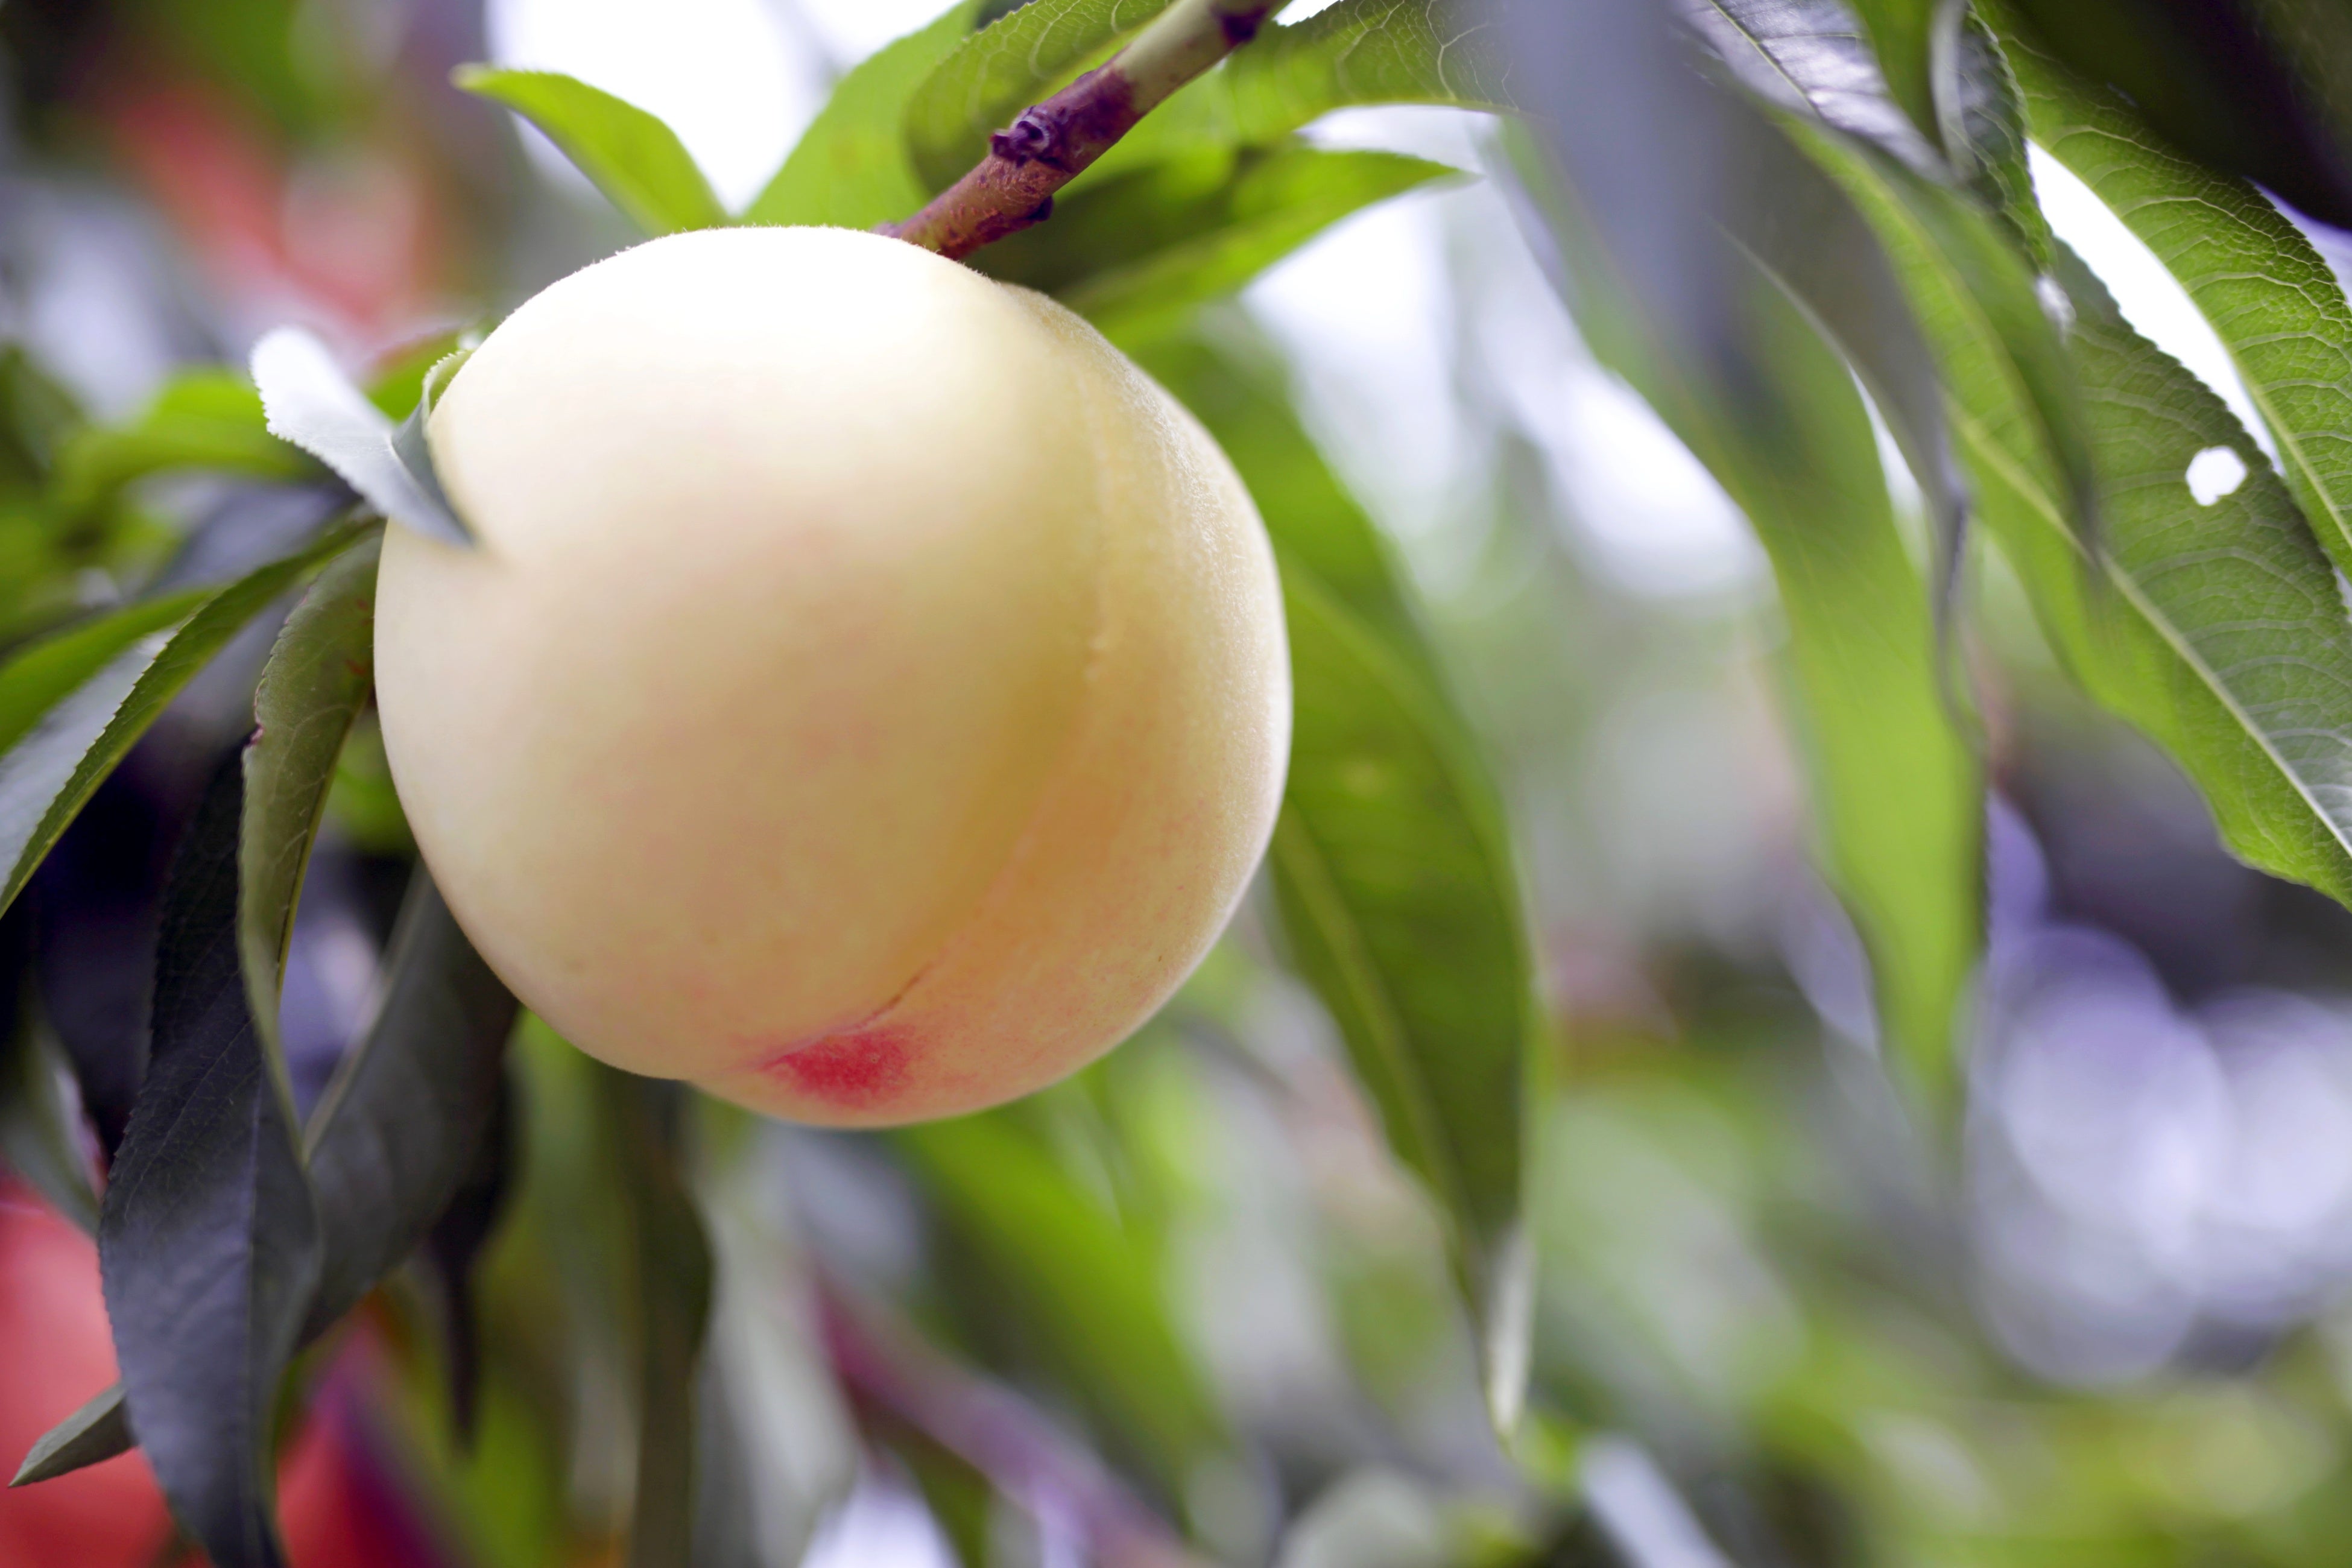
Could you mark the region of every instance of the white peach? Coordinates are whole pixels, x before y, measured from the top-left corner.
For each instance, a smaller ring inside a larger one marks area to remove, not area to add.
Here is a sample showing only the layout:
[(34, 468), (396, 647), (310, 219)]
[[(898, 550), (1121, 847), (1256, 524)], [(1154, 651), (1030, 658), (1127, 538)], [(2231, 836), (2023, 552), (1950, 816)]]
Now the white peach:
[(1019, 1096), (1073, 1070), (1124, 1038), (1169, 996), (1225, 924), (1270, 837), (1287, 751), (1289, 693), (1280, 597), (1265, 532), (1232, 467), (1194, 419), (1082, 321), (1053, 303), (897, 241), (839, 229), (737, 228), (660, 238), (584, 269), (523, 304), (457, 371), (427, 423), (438, 478), (478, 543), (467, 551), (394, 527), (380, 568), (376, 678), (387, 753), (423, 855), (465, 930), (519, 997), (585, 1050), (631, 1071), (688, 1079), (755, 1109), (806, 1121), (874, 1125), (953, 1114)]

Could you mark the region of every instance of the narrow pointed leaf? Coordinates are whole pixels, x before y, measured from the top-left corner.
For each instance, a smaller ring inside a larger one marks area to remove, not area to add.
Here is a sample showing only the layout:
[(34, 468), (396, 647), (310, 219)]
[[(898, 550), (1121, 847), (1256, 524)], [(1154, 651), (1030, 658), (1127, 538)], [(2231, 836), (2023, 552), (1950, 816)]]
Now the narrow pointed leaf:
[[(2352, 902), (2352, 639), (2335, 574), (2285, 489), (2220, 398), (2183, 367), (2131, 331), (2089, 270), (2062, 249), (2058, 259), (2077, 315), (2070, 346), (2083, 378), (2107, 494), (2108, 523), (2095, 563), (2080, 552), (2016, 412), (1970, 387), (1956, 420), (1978, 476), (1982, 516), (2028, 587), (2045, 633), (2091, 694), (2161, 744), (2199, 784), (2231, 849), (2252, 865)], [(2193, 456), (2216, 446), (2237, 453), (2248, 470), (2239, 489), (2204, 507), (2190, 497), (2184, 475)]]
[(2087, 84), (2012, 33), (2007, 42), (2023, 86), (2034, 137), (2086, 182), (2178, 277), (2222, 342), (2279, 449), (2281, 472), (2294, 500), (2339, 567), (2352, 569), (2352, 307), (2328, 266), (2297, 227), (2250, 183), (2190, 161), (2173, 150), (2114, 90)]
[(195, 469), (241, 474), (262, 479), (298, 479), (317, 474), (310, 460), (268, 434), (258, 394), (249, 383), (219, 366), (184, 372), (170, 380), (136, 417), (124, 425), (86, 426), (62, 445), (52, 480), (52, 502), (68, 518), (83, 517), (107, 503), (134, 481), (160, 472)]
[[(309, 1167), (321, 1240), (319, 1281), (299, 1342), (308, 1345), (333, 1326), (427, 1237), (467, 1179), (494, 1120), (504, 1050), (517, 1015), (517, 1003), (478, 958), (421, 868), (416, 871), (388, 953), (384, 993), (374, 1016), (314, 1111), (309, 1131)], [(37, 1480), (101, 1461), (131, 1446), (118, 1384), (58, 1428), (35, 1451), (45, 1458)]]
[(618, 1162), (632, 1251), (638, 1382), (638, 1458), (635, 1498), (626, 1557), (627, 1568), (695, 1568), (697, 1392), (699, 1363), (712, 1302), (713, 1266), (708, 1235), (683, 1172), (685, 1119), (689, 1108), (685, 1086), (600, 1068), (596, 1074), (608, 1135)]
[(250, 1007), (275, 1072), (284, 1071), (277, 1014), (301, 888), (344, 742), (368, 699), (373, 686), (374, 584), (382, 535), (364, 538), (327, 565), (282, 627), (256, 690), (256, 732), (245, 753), (244, 820), (239, 840), (240, 883), (239, 952)]
[(463, 66), (453, 74), (456, 86), (513, 109), (546, 134), (614, 205), (647, 234), (655, 236), (727, 225), (730, 217), (698, 164), (669, 126), (655, 115), (615, 96), (560, 72)]
[(1422, 1180), (1448, 1223), (1454, 1264), (1477, 1323), (1492, 1415), (1507, 1429), (1520, 1399), (1527, 1289), (1520, 1243), (1529, 1081), (1542, 1030), (1507, 828), (1494, 786), (1459, 716), (1454, 711), (1372, 524), (1329, 475), (1279, 392), (1199, 344), (1175, 344), (1145, 361), (1221, 437), (1259, 503), (1282, 558), (1295, 697), (1294, 736), (1286, 795), (1269, 860), (1295, 962), (1330, 1011), (1398, 1158)]
[(518, 1004), (468, 942), (422, 867), (416, 870), (387, 956), (385, 987), (376, 1012), (315, 1110), (308, 1133), (309, 1167), (325, 1243), (318, 1291), (308, 1319), (306, 1338), (324, 1332), (423, 1242), (472, 1171), (493, 1125)]
[(60, 1056), (27, 999), (19, 1006), (17, 1026), (0, 1038), (0, 1166), (25, 1181), (56, 1210), (87, 1232), (96, 1234), (99, 1201), (84, 1144), (82, 1123), (67, 1087)]
[(1328, 152), (1294, 144), (1272, 149), (1212, 150), (1144, 167), (1057, 204), (1055, 220), (982, 250), (976, 263), (993, 276), (1053, 293), (1117, 341), (1133, 341), (1183, 320), (1198, 304), (1231, 292), (1340, 219), (1381, 200), (1456, 174), (1456, 171), (1429, 161), (1377, 152)]
[[(1910, 275), (1914, 306), (1940, 357), (1965, 346), (1974, 373), (2000, 377), (2039, 428), (2047, 463), (2060, 475), (2073, 525), (2086, 540), (2095, 536), (2099, 489), (2077, 384), (2035, 282), (2036, 215), (2020, 187), (2024, 179), (2005, 147), (1989, 193), (2012, 201), (2001, 209), (1946, 184), (1948, 166), (1916, 137), (1879, 77), (1834, 0), (1813, 0), (1786, 7), (1762, 0), (1714, 0), (1702, 11), (1706, 35), (1739, 79), (1784, 107), (1796, 144), (1838, 181), (1888, 247), (1898, 230), (1917, 240), (1913, 253), (1932, 261), (1934, 277)], [(1997, 53), (1985, 57), (1983, 92), (1996, 101), (2005, 91)], [(2006, 126), (2002, 114), (1987, 110), (1985, 124)]]
[[(1764, 156), (1776, 122), (1696, 70), (1643, 63), (1659, 46), (1630, 35), (1599, 54), (1540, 0), (1521, 0), (1513, 37), (1570, 74), (1535, 106), (1548, 118), (1547, 142), (1512, 141), (1531, 218), (1557, 258), (1559, 288), (1595, 353), (1645, 397), (1747, 514), (1771, 557), (1790, 639), (1786, 660), (1793, 724), (1812, 780), (1821, 858), (1870, 951), (1885, 1054), (1916, 1100), (1934, 1111), (1948, 1108), (1956, 1080), (1955, 1017), (1979, 938), (1980, 781), (1939, 675), (1930, 595), (1895, 533), (1864, 415), (1845, 370), (1814, 336), (1813, 322), (1854, 357), (1912, 446), (1945, 438), (1919, 382), (1918, 349), (1901, 341), (1909, 318), (1879, 292), (1838, 301), (1840, 270), (1879, 267), (1837, 252), (1808, 256), (1807, 243), (1852, 246), (1861, 236), (1790, 158)], [(1617, 148), (1630, 139), (1652, 149), (1644, 178), (1627, 184)], [(1679, 248), (1677, 287), (1662, 286), (1658, 254)], [(1638, 70), (1649, 91), (1611, 96), (1608, 84)]]
[(37, 1484), (105, 1461), (128, 1451), (135, 1444), (122, 1397), (121, 1386), (118, 1384), (99, 1394), (43, 1437), (29, 1450), (10, 1483), (12, 1487)]
[(1196, 1462), (1213, 1451), (1223, 1435), (1198, 1370), (1172, 1328), (1155, 1255), (1062, 1169), (1034, 1136), (999, 1111), (903, 1129), (892, 1136), (944, 1221), (976, 1258), (994, 1289), (1033, 1331), (1025, 1337), (1068, 1388), (1164, 1486), (1179, 1490)]
[(268, 431), (322, 461), (384, 517), (447, 543), (471, 545), (471, 533), (447, 506), (436, 480), (413, 468), (395, 445), (396, 427), (338, 367), (326, 347), (315, 335), (300, 328), (280, 327), (265, 335), (252, 351), (251, 370), (267, 412)]
[(1854, 9), (1867, 35), (1890, 93), (1922, 133), (1936, 144), (1944, 141), (1936, 81), (1938, 70), (1938, 55), (1951, 49), (1950, 33), (1957, 29), (1958, 6), (1953, 0), (1855, 0)]
[[(351, 545), (370, 524), (346, 524), (331, 530), (299, 552), (259, 568), (227, 586), (123, 612), (121, 618), (69, 631), (29, 651), (0, 671), (0, 737), (29, 710), (39, 715), (0, 752), (0, 910), (12, 903), (39, 863), (100, 783), (188, 680), (258, 613), (327, 560)], [(116, 650), (58, 697), (67, 677), (79, 674), (110, 641), (167, 613), (164, 604), (182, 614), (117, 643)]]
[(1296, 24), (1267, 26), (1254, 41), (1156, 110), (1071, 189), (1083, 190), (1087, 177), (1105, 178), (1177, 152), (1204, 146), (1271, 145), (1336, 109), (1372, 104), (1432, 104), (1505, 111), (1519, 106), (1513, 94), (1514, 74), (1500, 30), (1480, 0), (1343, 0)]
[(846, 74), (770, 183), (740, 216), (743, 224), (826, 225), (864, 230), (918, 212), (932, 194), (917, 174), (905, 133), (906, 106), (929, 74), (969, 34), (974, 12), (971, 0), (958, 0), (927, 26), (887, 46)]
[(239, 968), (237, 838), (242, 816), (243, 760), (235, 758), (217, 772), (172, 869), (158, 951), (152, 1058), (105, 1194), (100, 1235), (101, 1274), (131, 1422), (176, 1519), (219, 1568), (284, 1568), (274, 1517), (272, 1414), (319, 1273), (318, 1223), (297, 1148), (291, 1110), (267, 1059)]

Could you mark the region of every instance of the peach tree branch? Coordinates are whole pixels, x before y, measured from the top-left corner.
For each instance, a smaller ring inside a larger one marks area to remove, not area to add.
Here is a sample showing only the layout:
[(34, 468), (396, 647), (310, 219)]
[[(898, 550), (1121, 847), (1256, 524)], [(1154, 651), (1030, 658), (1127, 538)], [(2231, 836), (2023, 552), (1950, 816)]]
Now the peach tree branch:
[(1021, 115), (1011, 127), (992, 134), (989, 156), (913, 216), (879, 231), (955, 259), (1047, 218), (1055, 192), (1094, 163), (1149, 112), (1253, 37), (1287, 0), (1177, 0), (1111, 59)]

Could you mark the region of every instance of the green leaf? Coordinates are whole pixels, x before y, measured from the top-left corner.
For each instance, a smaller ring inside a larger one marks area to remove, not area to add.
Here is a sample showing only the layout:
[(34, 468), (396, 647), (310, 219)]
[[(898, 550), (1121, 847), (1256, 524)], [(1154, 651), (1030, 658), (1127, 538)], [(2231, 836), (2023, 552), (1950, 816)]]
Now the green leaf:
[(1054, 294), (1116, 340), (1135, 341), (1184, 320), (1197, 305), (1235, 289), (1333, 224), (1358, 209), (1458, 173), (1444, 164), (1379, 152), (1325, 152), (1292, 142), (1273, 149), (1209, 150), (1149, 165), (1058, 202), (1054, 222), (1024, 231), (980, 252), (975, 263), (994, 276)]
[(892, 1135), (939, 1211), (1017, 1310), (1039, 1352), (1053, 1357), (1071, 1395), (1087, 1404), (1179, 1495), (1193, 1464), (1222, 1440), (1221, 1425), (1195, 1369), (1169, 1321), (1155, 1258), (1056, 1163), (1036, 1140), (1003, 1112), (993, 1112), (900, 1130)]
[[(137, 607), (41, 644), (0, 671), (0, 738), (28, 710), (41, 714), (0, 752), (0, 907), (12, 903), (48, 850), (115, 765), (190, 679), (258, 613), (312, 571), (353, 543), (373, 523), (348, 523), (329, 531), (301, 551), (261, 567), (221, 589), (164, 601), (182, 616), (122, 637), (162, 606)], [(115, 647), (93, 668), (88, 668), (110, 640)], [(67, 677), (79, 675), (79, 681), (57, 697)]]
[(0, 920), (0, 1168), (19, 1177), (59, 1213), (88, 1232), (95, 1234), (99, 1209), (85, 1129), (75, 1097), (68, 1091), (62, 1051), (48, 1031), (37, 999), (30, 912), (20, 910)]
[(294, 1352), (320, 1267), (319, 1225), (295, 1141), (292, 1109), (268, 1061), (239, 967), (237, 842), (243, 816), (243, 759), (233, 757), (216, 772), (176, 857), (166, 886), (157, 954), (152, 1058), (105, 1192), (98, 1239), (104, 1294), (132, 1425), (176, 1519), (219, 1568), (283, 1568), (285, 1556), (275, 1531), (272, 1437), (280, 1382)]
[(308, 1159), (325, 1247), (317, 1295), (305, 1327), (306, 1341), (325, 1332), (417, 1247), (463, 1184), (493, 1126), (518, 1005), (461, 931), (424, 868), (416, 868), (386, 958), (383, 995), (372, 1018), (321, 1098), (307, 1131)]
[(211, 596), (205, 589), (189, 589), (138, 602), (85, 620), (21, 651), (0, 668), (0, 753), (16, 745), (51, 708), (136, 643), (181, 622)]
[[(1628, 128), (1570, 114), (1559, 134), (1565, 144), (1548, 170), (1522, 158), (1526, 179), (1570, 268), (1563, 291), (1598, 356), (1634, 384), (1741, 507), (1771, 556), (1790, 639), (1786, 660), (1796, 730), (1811, 775), (1822, 862), (1870, 952), (1886, 1056), (1916, 1098), (1941, 1111), (1955, 1088), (1955, 1015), (1978, 944), (1980, 784), (1938, 679), (1931, 600), (1895, 530), (1867, 419), (1847, 372), (1790, 304), (1813, 302), (1837, 272), (1816, 260), (1809, 288), (1791, 287), (1791, 268), (1749, 266), (1769, 245), (1745, 245), (1742, 265), (1712, 273), (1717, 297), (1687, 302), (1652, 288), (1639, 259), (1654, 219), (1566, 174), (1606, 168), (1605, 148)], [(1668, 180), (1654, 198), (1716, 213), (1736, 240), (1807, 186), (1778, 184), (1748, 146), (1728, 213), (1712, 199), (1712, 182)], [(1777, 131), (1728, 95), (1674, 110), (1710, 117), (1749, 141)], [(1841, 342), (1874, 330), (1867, 319), (1827, 310)]]
[(1063, 84), (1074, 69), (1165, 10), (1170, 0), (1034, 0), (964, 38), (922, 80), (907, 104), (903, 130), (916, 172), (932, 192), (945, 190), (987, 153), (990, 135)]
[(1178, 152), (1206, 146), (1247, 146), (1273, 144), (1335, 109), (1370, 104), (1432, 104), (1505, 111), (1517, 107), (1510, 92), (1511, 69), (1499, 33), (1476, 0), (1342, 0), (1297, 24), (1268, 26), (1248, 45), (1151, 113), (1083, 178), (1103, 178)]
[(250, 1007), (274, 1072), (284, 1073), (278, 1023), (280, 992), (302, 885), (343, 743), (373, 689), (374, 589), (381, 533), (365, 537), (327, 565), (283, 625), (263, 672), (255, 697), (256, 731), (245, 752), (244, 818), (239, 839), (240, 889), (237, 945)]
[(649, 236), (726, 226), (730, 216), (695, 161), (670, 127), (656, 116), (563, 73), (460, 66), (451, 79), (458, 88), (512, 108), (548, 136), (615, 206)]
[(2251, 184), (2191, 162), (2171, 150), (2117, 93), (2084, 83), (2041, 51), (2011, 37), (2011, 57), (2023, 84), (2033, 136), (2086, 182), (2178, 277), (2221, 338), (2279, 449), (2281, 471), (2297, 504), (2339, 566), (2352, 568), (2352, 308), (2328, 266), (2296, 226)]
[(58, 456), (51, 500), (68, 519), (84, 517), (110, 502), (134, 481), (165, 470), (203, 469), (236, 473), (265, 479), (294, 480), (318, 472), (304, 456), (273, 437), (267, 429), (259, 395), (251, 384), (227, 370), (209, 367), (181, 373), (167, 383), (138, 417), (125, 426), (83, 427), (65, 441)]
[(120, 1383), (99, 1394), (36, 1443), (9, 1483), (11, 1487), (32, 1485), (98, 1464), (128, 1451), (134, 1444)]
[[(2061, 274), (2077, 313), (2070, 345), (2084, 386), (2108, 501), (2103, 549), (2094, 562), (2069, 534), (2022, 421), (1980, 384), (1963, 388), (1956, 421), (1978, 477), (1981, 513), (2028, 587), (2045, 633), (2091, 694), (2168, 750), (2200, 786), (2231, 848), (2251, 864), (2352, 902), (2352, 638), (2335, 574), (2288, 493), (2219, 397), (2188, 371), (2131, 331), (2095, 277), (2062, 247)], [(2183, 477), (2191, 458), (2215, 446), (2235, 451), (2248, 469), (2241, 487), (2207, 507), (2195, 503)]]
[(1951, 0), (1855, 0), (1854, 8), (1868, 37), (1892, 96), (1923, 134), (1937, 143), (1944, 140), (1936, 81), (1939, 52), (1948, 52), (1961, 7)]
[(1369, 520), (1329, 474), (1279, 390), (1197, 342), (1173, 344), (1144, 360), (1223, 442), (1259, 505), (1281, 555), (1294, 686), (1294, 733), (1286, 796), (1270, 858), (1281, 914), (1298, 967), (1330, 1011), (1397, 1155), (1423, 1183), (1448, 1223), (1453, 1261), (1476, 1322), (1491, 1409), (1499, 1427), (1513, 1424), (1525, 1367), (1522, 1219), (1529, 1081), (1542, 1031), (1507, 827), (1475, 745), (1451, 705), (1384, 548)]
[(634, 1266), (625, 1275), (635, 1281), (634, 1321), (639, 1362), (636, 1493), (626, 1561), (629, 1568), (694, 1568), (696, 1388), (712, 1300), (713, 1265), (707, 1232), (682, 1171), (687, 1091), (685, 1085), (643, 1079), (600, 1066), (595, 1074), (611, 1147), (617, 1153)]
[[(1993, 375), (2007, 384), (2040, 428), (2046, 460), (2061, 477), (2072, 522), (2086, 539), (2095, 534), (2099, 490), (2080, 397), (2057, 328), (2044, 310), (2031, 259), (2036, 243), (2028, 220), (2006, 220), (1968, 195), (1938, 182), (1946, 174), (1863, 62), (1858, 75), (1852, 36), (1811, 28), (1811, 7), (1788, 14), (1763, 0), (1713, 0), (1708, 35), (1741, 79), (1792, 111), (1784, 121), (1798, 145), (1842, 185), (1891, 250), (1904, 236), (1915, 255), (1932, 263), (1933, 278), (1916, 268), (1907, 274), (1914, 308), (1950, 374)], [(2008, 195), (2021, 175), (2003, 174), (1993, 184)]]
[(933, 69), (969, 33), (973, 14), (972, 0), (958, 0), (926, 27), (887, 45), (845, 75), (777, 174), (740, 217), (744, 224), (824, 225), (866, 230), (919, 211), (931, 195), (915, 172), (904, 129), (908, 103)]

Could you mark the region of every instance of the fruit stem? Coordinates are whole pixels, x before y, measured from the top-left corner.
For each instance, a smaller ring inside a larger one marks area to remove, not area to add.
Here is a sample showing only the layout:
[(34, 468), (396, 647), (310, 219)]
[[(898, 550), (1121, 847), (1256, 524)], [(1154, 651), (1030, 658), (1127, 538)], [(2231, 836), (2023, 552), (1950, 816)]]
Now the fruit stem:
[(1055, 194), (1102, 155), (1151, 110), (1255, 35), (1288, 0), (1176, 0), (1122, 50), (992, 135), (989, 155), (915, 216), (879, 231), (955, 259), (1049, 217)]

